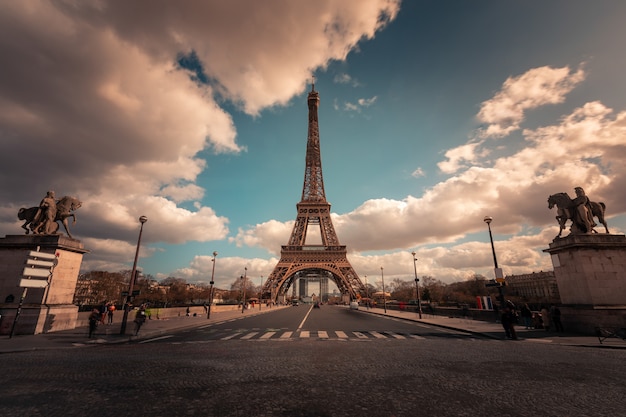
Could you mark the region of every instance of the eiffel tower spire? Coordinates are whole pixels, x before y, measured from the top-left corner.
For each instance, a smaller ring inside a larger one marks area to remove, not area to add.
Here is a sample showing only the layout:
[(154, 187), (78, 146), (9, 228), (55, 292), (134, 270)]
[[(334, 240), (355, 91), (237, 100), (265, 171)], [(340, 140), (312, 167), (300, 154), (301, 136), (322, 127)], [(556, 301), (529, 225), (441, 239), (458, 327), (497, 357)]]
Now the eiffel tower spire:
[[(305, 174), (301, 201), (296, 205), (298, 214), (288, 244), (281, 247), (281, 258), (263, 287), (263, 294), (273, 300), (284, 295), (297, 277), (305, 274), (331, 277), (345, 298), (356, 299), (364, 290), (364, 286), (347, 259), (346, 245), (340, 245), (330, 215), (330, 205), (326, 199), (322, 171), (318, 117), (319, 95), (313, 84), (307, 100), (309, 113)], [(321, 244), (307, 244), (307, 233), (310, 226), (319, 228)]]
[(315, 91), (313, 83), (312, 88), (308, 95), (309, 120), (308, 127), (308, 135), (306, 157), (306, 162), (303, 191), (302, 194), (302, 202), (326, 202), (322, 172), (320, 144), (319, 132), (318, 111), (320, 101), (318, 92)]

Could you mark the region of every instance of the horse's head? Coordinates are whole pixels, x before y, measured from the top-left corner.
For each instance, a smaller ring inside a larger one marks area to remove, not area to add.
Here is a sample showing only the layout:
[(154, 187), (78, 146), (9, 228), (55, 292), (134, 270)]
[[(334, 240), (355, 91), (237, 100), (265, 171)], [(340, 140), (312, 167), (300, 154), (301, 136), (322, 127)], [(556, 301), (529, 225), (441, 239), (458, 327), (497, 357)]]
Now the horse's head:
[(82, 205), (82, 202), (79, 200), (75, 198), (71, 197), (71, 206), (70, 206), (72, 211), (79, 209)]
[(550, 195), (548, 198), (547, 203), (548, 201), (548, 208), (551, 209), (553, 208), (556, 203), (554, 197), (554, 195)]

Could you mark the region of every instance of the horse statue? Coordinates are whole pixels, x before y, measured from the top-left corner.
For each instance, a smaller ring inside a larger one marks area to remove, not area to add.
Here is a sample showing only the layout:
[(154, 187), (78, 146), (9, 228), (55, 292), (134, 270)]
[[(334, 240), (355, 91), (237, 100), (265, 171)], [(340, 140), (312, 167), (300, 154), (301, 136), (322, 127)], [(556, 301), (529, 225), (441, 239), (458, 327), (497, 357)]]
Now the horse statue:
[[(576, 208), (572, 200), (567, 193), (563, 192), (551, 195), (548, 197), (548, 208), (551, 209), (556, 206), (557, 208), (557, 214), (556, 219), (558, 222), (560, 227), (559, 234), (555, 237), (557, 238), (561, 237), (562, 232), (565, 228), (565, 224), (568, 220), (572, 220), (572, 228), (579, 229), (581, 228), (577, 225), (578, 220)], [(595, 202), (589, 201), (589, 205), (592, 217), (596, 217), (600, 223), (604, 225), (606, 233), (610, 233), (604, 217), (606, 205), (602, 202)], [(598, 233), (593, 227), (586, 232)]]
[[(69, 228), (68, 221), (69, 216), (73, 218), (73, 224), (76, 224), (76, 215), (72, 212), (82, 207), (82, 202), (77, 199), (77, 198), (69, 196), (65, 196), (56, 202), (56, 212), (54, 226), (51, 233), (55, 235), (59, 228), (58, 222), (60, 221), (63, 225), (68, 236), (72, 238)], [(26, 222), (21, 226), (26, 232), (24, 233), (28, 234), (32, 231), (35, 234), (45, 234), (45, 232), (41, 230), (44, 222), (40, 221), (38, 222), (34, 221), (39, 208), (40, 207), (32, 207), (28, 208), (20, 208), (18, 212), (18, 219)]]

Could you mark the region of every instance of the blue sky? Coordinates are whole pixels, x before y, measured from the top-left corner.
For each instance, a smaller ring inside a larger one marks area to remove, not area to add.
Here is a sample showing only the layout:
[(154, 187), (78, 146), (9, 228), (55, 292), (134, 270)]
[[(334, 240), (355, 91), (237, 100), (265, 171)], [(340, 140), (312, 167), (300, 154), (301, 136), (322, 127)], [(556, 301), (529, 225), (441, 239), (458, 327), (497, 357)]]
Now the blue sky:
[[(107, 2), (23, 1), (0, 4), (0, 51), (10, 59), (0, 70), (0, 234), (21, 234), (15, 214), (20, 207), (36, 205), (50, 188), (60, 195), (76, 195), (84, 202), (72, 231), (91, 251), (84, 259), (83, 269), (121, 270), (131, 267), (139, 227), (138, 216), (147, 215), (139, 267), (158, 278), (177, 276), (192, 282), (209, 282), (212, 252), (217, 250), (216, 285), (226, 287), (246, 269), (258, 281), (270, 274), (290, 233), (302, 191), (307, 133), (306, 94), (313, 78), (320, 95), (320, 135), (325, 189), (340, 242), (348, 247), (350, 261), (359, 275), (372, 283), (385, 267), (385, 278), (413, 279), (412, 251), (417, 251), (419, 275), (430, 275), (447, 283), (477, 274), (494, 275), (489, 238), (483, 217), (490, 214), (499, 264), (509, 274), (552, 269), (549, 257), (542, 252), (559, 231), (546, 202), (548, 195), (582, 186), (593, 201), (605, 201), (611, 233), (622, 233), (625, 227), (626, 187), (624, 120), (626, 116), (626, 57), (624, 53), (626, 4), (620, 1), (445, 1), (340, 0), (307, 3), (289, 0), (173, 3), (165, 1)], [(177, 63), (179, 58), (194, 51), (207, 79), (203, 82)]]

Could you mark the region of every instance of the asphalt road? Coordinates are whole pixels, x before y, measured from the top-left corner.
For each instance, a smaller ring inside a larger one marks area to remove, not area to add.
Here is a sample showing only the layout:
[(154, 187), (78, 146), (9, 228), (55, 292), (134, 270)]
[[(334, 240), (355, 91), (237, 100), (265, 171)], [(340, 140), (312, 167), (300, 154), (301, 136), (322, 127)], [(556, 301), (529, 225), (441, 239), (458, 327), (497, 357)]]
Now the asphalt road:
[[(304, 305), (254, 317), (248, 317), (129, 344), (96, 346), (88, 348), (15, 353), (2, 356), (3, 381), (0, 387), (0, 406), (2, 416), (291, 416), (530, 416), (624, 416), (626, 353), (622, 350), (607, 350), (484, 339), (335, 307), (308, 310)], [(337, 332), (344, 332), (348, 338), (337, 337)], [(326, 331), (330, 337), (320, 337), (319, 333)], [(289, 338), (280, 338), (286, 332), (292, 332)], [(302, 332), (309, 332), (309, 337), (302, 337)]]

